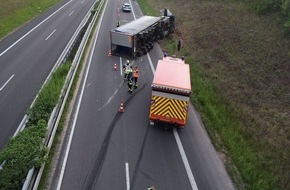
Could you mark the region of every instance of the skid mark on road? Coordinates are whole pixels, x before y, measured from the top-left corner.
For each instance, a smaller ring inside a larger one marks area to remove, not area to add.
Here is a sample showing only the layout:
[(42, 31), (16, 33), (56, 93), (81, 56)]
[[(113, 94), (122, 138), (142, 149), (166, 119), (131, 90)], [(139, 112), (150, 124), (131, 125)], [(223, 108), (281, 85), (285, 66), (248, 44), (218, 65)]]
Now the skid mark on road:
[[(87, 190), (91, 189), (95, 189), (94, 186), (97, 183), (99, 175), (102, 169), (107, 153), (109, 146), (112, 133), (115, 126), (115, 125), (122, 115), (124, 113), (117, 112), (110, 125), (109, 126), (99, 152), (97, 156), (93, 156), (97, 158), (94, 163), (93, 166), (89, 172), (86, 176), (85, 181), (82, 187), (82, 189), (86, 189)], [(129, 97), (127, 99), (124, 103), (124, 109), (130, 105), (130, 103), (138, 93), (139, 93), (145, 88), (147, 84), (145, 83), (144, 85)]]
[[(140, 165), (143, 157), (143, 153), (146, 142), (148, 135), (150, 127), (147, 127), (145, 135), (143, 141), (139, 155), (135, 168), (133, 175), (131, 184), (130, 186), (132, 190), (134, 189), (136, 182), (135, 184), (137, 177), (137, 175), (140, 169)], [(147, 175), (144, 175), (148, 177), (146, 178), (151, 178)]]

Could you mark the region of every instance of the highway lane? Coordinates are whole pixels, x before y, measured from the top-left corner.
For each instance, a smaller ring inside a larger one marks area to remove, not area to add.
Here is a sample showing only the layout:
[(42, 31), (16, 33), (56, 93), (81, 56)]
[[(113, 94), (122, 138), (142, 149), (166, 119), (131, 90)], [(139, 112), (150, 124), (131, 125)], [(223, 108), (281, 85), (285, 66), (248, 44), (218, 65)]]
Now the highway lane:
[[(66, 137), (66, 141), (57, 170), (51, 189), (104, 189), (117, 190), (122, 189), (141, 190), (153, 185), (159, 190), (182, 189), (193, 189), (186, 170), (183, 159), (176, 141), (176, 134), (180, 138), (198, 189), (213, 190), (229, 190), (234, 189), (222, 163), (212, 145), (192, 105), (189, 110), (189, 116), (186, 128), (175, 133), (170, 130), (165, 130), (148, 126), (148, 120), (150, 97), (150, 86), (157, 60), (162, 56), (162, 52), (157, 43), (150, 54), (153, 66), (151, 67), (150, 61), (147, 56), (135, 60), (134, 64), (138, 65), (140, 71), (139, 88), (129, 95), (127, 85), (123, 81), (120, 63), (124, 63), (125, 59), (107, 56), (109, 48), (109, 30), (114, 28), (118, 15), (117, 9), (119, 1), (107, 1), (104, 14), (100, 20), (91, 51), (82, 80), (82, 84), (70, 123), (70, 133)], [(129, 14), (120, 12), (120, 22), (134, 19), (133, 13)], [(119, 113), (118, 111), (122, 100), (125, 104), (125, 113)], [(113, 71), (114, 62), (118, 65), (117, 71)], [(133, 1), (134, 8), (138, 9)]]
[(5, 38), (0, 41), (0, 131), (0, 150), (4, 147), (8, 140), (13, 135), (20, 124), (27, 110), (31, 104), (38, 91), (50, 73), (67, 44), (85, 16), (88, 12), (94, 3), (94, 0), (86, 0), (82, 1), (72, 0), (64, 0), (37, 18), (33, 20)]

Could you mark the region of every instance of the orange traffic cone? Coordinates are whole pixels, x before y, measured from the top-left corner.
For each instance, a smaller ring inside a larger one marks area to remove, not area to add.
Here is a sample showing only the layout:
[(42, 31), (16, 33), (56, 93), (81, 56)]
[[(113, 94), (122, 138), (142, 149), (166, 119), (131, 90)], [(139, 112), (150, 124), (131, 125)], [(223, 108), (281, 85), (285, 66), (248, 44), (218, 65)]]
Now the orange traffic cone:
[(110, 49), (108, 55), (108, 56), (112, 56), (111, 51)]
[(114, 71), (116, 71), (117, 67), (116, 62), (114, 65)]
[(124, 108), (123, 101), (121, 101), (121, 106), (120, 104), (119, 112), (123, 113), (125, 111)]

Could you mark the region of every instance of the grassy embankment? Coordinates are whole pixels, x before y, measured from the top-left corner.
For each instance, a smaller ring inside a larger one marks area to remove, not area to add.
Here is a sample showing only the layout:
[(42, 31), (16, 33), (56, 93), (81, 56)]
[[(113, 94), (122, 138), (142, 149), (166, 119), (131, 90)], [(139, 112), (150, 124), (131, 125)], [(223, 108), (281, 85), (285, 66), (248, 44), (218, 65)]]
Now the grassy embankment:
[(50, 7), (60, 0), (0, 0), (0, 39), (5, 36), (10, 32), (20, 26), (34, 17), (38, 15), (43, 11)]
[[(290, 144), (289, 140), (290, 136), (290, 79), (289, 75), (290, 67), (289, 63), (290, 57), (289, 47), (290, 40), (283, 36), (283, 28), (276, 19), (276, 15), (271, 14), (265, 15), (258, 15), (243, 3), (232, 1), (211, 0), (199, 1), (182, 0), (178, 1), (168, 0), (138, 0), (143, 12), (155, 15), (163, 8), (169, 8), (176, 17), (176, 33), (172, 39), (161, 41), (161, 47), (168, 52), (179, 56), (185, 55), (186, 60), (191, 66), (192, 88), (192, 102), (201, 114), (202, 119), (211, 138), (217, 149), (222, 155), (226, 155), (223, 160), (238, 189), (290, 189), (289, 179), (290, 173)], [(183, 47), (181, 52), (176, 52), (176, 42), (179, 37), (183, 40)]]

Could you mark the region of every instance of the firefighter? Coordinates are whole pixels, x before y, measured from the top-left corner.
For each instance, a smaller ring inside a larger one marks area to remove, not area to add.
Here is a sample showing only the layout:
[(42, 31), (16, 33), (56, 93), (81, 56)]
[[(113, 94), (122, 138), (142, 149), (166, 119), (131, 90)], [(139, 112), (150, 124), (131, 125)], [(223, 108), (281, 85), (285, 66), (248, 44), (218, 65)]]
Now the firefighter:
[(128, 92), (131, 93), (133, 92), (133, 83), (132, 78), (128, 80)]
[(138, 68), (135, 64), (134, 70), (133, 73), (134, 89), (135, 88), (139, 87), (138, 86), (137, 82), (138, 80), (139, 75)]
[(128, 85), (129, 90), (127, 91), (130, 93), (132, 93), (133, 89), (133, 73), (132, 66), (129, 66), (130, 69), (129, 70), (127, 75)]
[(130, 62), (131, 61), (127, 60), (125, 65), (123, 66), (124, 74), (124, 80), (128, 80), (128, 75), (130, 72)]
[(132, 66), (129, 66), (128, 72), (127, 76), (128, 80), (132, 80), (133, 83), (133, 71)]

